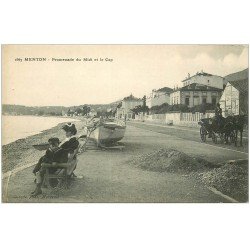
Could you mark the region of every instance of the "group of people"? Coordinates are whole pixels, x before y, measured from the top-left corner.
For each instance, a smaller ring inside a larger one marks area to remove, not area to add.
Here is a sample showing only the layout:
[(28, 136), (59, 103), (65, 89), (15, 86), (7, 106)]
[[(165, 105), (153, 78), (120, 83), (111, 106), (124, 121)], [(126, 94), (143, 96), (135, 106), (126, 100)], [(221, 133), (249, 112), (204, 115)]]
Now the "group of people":
[[(33, 172), (36, 177), (35, 182), (36, 182), (36, 186), (35, 190), (31, 193), (31, 197), (35, 197), (42, 193), (42, 185), (43, 183), (46, 170), (45, 169), (42, 165), (42, 163), (48, 163), (53, 164), (60, 163), (64, 163), (68, 162), (69, 156), (74, 153), (74, 151), (78, 148), (79, 144), (78, 140), (76, 136), (77, 132), (77, 130), (74, 124), (72, 123), (68, 123), (61, 128), (65, 131), (66, 137), (61, 143), (59, 139), (60, 138), (52, 138), (48, 139), (49, 147), (46, 151), (45, 155), (41, 157), (33, 170)], [(55, 173), (58, 169), (55, 167), (51, 168), (49, 168), (50, 173)]]

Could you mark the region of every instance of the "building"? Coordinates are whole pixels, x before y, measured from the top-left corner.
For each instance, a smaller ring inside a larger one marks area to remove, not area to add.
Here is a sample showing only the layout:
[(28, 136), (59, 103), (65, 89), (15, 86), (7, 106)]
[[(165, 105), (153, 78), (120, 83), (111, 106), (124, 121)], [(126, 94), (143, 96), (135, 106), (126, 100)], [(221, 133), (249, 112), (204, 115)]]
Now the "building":
[(191, 84), (196, 83), (198, 83), (206, 86), (213, 87), (220, 89), (223, 89), (226, 83), (225, 79), (224, 78), (220, 76), (214, 75), (200, 71), (202, 72), (198, 72), (194, 75), (192, 76), (191, 77), (189, 73), (188, 75), (182, 82), (184, 87)]
[(191, 83), (191, 84), (184, 86), (185, 87), (175, 89), (170, 95), (170, 104), (172, 105), (181, 104), (189, 106), (187, 107), (192, 107), (203, 104), (211, 104), (216, 105), (219, 101), (222, 93), (222, 89), (208, 86), (201, 84), (195, 83)]
[(231, 74), (225, 77), (225, 78), (227, 82), (224, 90), (220, 100), (220, 103), (224, 117), (227, 117), (229, 115), (248, 114), (248, 89), (249, 81), (248, 77), (249, 71), (250, 70), (246, 69), (245, 70)]
[(136, 107), (136, 106), (143, 105), (143, 100), (135, 97), (131, 94), (130, 96), (126, 97), (122, 100), (122, 104), (120, 108), (117, 108), (116, 117), (120, 119), (129, 119), (133, 118), (133, 112), (130, 110), (132, 109)]
[(150, 108), (154, 106), (158, 106), (163, 104), (166, 103), (170, 104), (170, 94), (173, 90), (173, 89), (166, 87), (155, 90), (157, 89), (153, 89), (149, 96), (146, 100), (146, 105)]

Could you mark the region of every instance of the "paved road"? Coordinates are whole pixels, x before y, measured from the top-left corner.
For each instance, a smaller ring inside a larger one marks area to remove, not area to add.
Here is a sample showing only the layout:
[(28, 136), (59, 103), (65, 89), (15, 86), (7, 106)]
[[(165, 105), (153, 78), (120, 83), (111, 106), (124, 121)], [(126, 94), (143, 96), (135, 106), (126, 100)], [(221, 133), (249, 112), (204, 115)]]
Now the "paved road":
[(213, 143), (211, 138), (207, 138), (207, 139), (206, 143), (201, 143), (199, 131), (199, 128), (184, 127), (176, 126), (170, 126), (158, 124), (145, 123), (139, 122), (128, 122), (129, 125), (143, 129), (155, 132), (166, 135), (170, 135), (174, 137), (178, 140), (183, 139), (183, 144), (190, 144), (191, 142), (195, 142), (199, 143), (198, 145), (204, 144), (207, 146), (208, 150), (213, 147), (218, 148), (219, 148), (220, 152), (223, 152), (220, 148), (224, 148), (224, 149), (224, 153), (227, 149), (229, 152), (234, 152), (232, 158), (236, 157), (237, 158), (242, 155), (244, 155), (248, 156), (248, 136), (245, 132), (243, 135), (243, 146), (239, 146), (239, 144), (236, 148), (234, 145), (226, 145), (222, 143), (218, 140), (218, 143), (216, 144)]
[(126, 135), (123, 140), (126, 148), (122, 151), (111, 150), (103, 151), (93, 151), (89, 150), (78, 157), (78, 166), (75, 173), (83, 179), (76, 179), (68, 190), (52, 190), (44, 189), (44, 196), (33, 199), (28, 198), (30, 192), (34, 187), (33, 178), (30, 168), (21, 171), (10, 177), (9, 182), (5, 178), (3, 189), (8, 196), (7, 202), (201, 202), (228, 202), (228, 200), (214, 193), (198, 182), (192, 177), (179, 174), (174, 174), (145, 171), (131, 164), (132, 159), (136, 156), (153, 151), (158, 148), (174, 148), (194, 156), (198, 156), (217, 163), (234, 159), (245, 159), (249, 156), (244, 152), (229, 149), (218, 146), (209, 146), (196, 140), (197, 132), (192, 136), (174, 129), (168, 129), (155, 126), (148, 126), (144, 124), (135, 124), (129, 123), (127, 127)]

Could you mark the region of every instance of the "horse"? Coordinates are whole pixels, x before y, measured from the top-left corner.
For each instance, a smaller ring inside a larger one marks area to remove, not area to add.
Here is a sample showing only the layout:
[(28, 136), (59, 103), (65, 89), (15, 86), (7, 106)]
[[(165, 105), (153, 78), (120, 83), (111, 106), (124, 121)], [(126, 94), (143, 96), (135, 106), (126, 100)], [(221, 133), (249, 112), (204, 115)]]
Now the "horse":
[(230, 137), (230, 142), (235, 142), (236, 133), (235, 132), (235, 122), (233, 117), (231, 116), (227, 116), (229, 117), (223, 118), (224, 123), (223, 128), (224, 137), (226, 145), (227, 144), (229, 143), (229, 139)]
[(236, 133), (235, 140), (235, 146), (237, 146), (238, 135), (238, 131), (240, 134), (240, 146), (244, 145), (242, 143), (242, 137), (245, 126), (248, 126), (248, 115), (235, 115), (237, 116), (233, 116), (234, 120), (235, 132)]
[(214, 133), (218, 134), (221, 139), (221, 140), (225, 140), (226, 145), (227, 144), (229, 143), (229, 139), (230, 137), (230, 142), (233, 142), (237, 147), (238, 139), (238, 133), (240, 133), (240, 146), (242, 146), (242, 136), (245, 126), (248, 126), (248, 115), (232, 115), (234, 116), (229, 116), (225, 118), (224, 117), (214, 118), (216, 117), (211, 118), (207, 118), (201, 119), (202, 122), (206, 124), (206, 128), (209, 134), (209, 137), (214, 137), (212, 136)]
[(207, 132), (208, 130), (209, 137), (212, 137), (213, 141), (217, 141), (216, 140), (215, 134), (219, 134), (218, 135), (221, 139), (223, 142), (224, 140), (227, 145), (229, 143), (229, 139), (230, 137), (230, 142), (235, 142), (235, 123), (233, 117), (226, 117), (228, 118), (220, 117), (214, 117), (212, 118), (207, 118), (201, 119), (201, 123), (202, 122), (207, 125), (205, 125)]

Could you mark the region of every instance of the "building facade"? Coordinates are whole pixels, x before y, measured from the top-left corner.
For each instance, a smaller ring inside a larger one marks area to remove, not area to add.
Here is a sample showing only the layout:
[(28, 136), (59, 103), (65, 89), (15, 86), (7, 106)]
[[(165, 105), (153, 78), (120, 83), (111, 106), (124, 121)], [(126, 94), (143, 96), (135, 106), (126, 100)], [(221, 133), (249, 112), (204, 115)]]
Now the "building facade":
[(222, 113), (224, 117), (231, 115), (248, 114), (248, 86), (249, 82), (248, 77), (248, 69), (245, 69), (245, 70), (231, 74), (225, 77), (227, 81), (227, 83), (220, 100), (220, 105), (222, 109)]
[(150, 108), (154, 106), (159, 106), (165, 103), (170, 104), (170, 94), (173, 90), (171, 88), (165, 87), (164, 88), (158, 89), (159, 90), (153, 89), (152, 91), (148, 97), (147, 97), (146, 101), (146, 105)]
[(131, 94), (130, 96), (126, 97), (122, 100), (122, 104), (120, 108), (117, 108), (116, 114), (116, 118), (121, 119), (132, 119), (134, 114), (131, 110), (137, 106), (141, 105), (142, 107), (143, 103), (143, 100), (135, 97)]
[(198, 72), (194, 75), (192, 76), (191, 77), (189, 73), (188, 75), (182, 82), (184, 87), (194, 83), (198, 83), (206, 86), (218, 88), (219, 89), (223, 89), (226, 84), (226, 80), (222, 77), (220, 76), (214, 75), (200, 71), (202, 72)]
[(219, 101), (222, 93), (222, 89), (211, 87), (196, 83), (193, 83), (183, 87), (175, 89), (170, 95), (170, 104), (173, 105), (181, 104), (186, 105), (191, 108), (192, 107), (203, 104), (211, 104), (216, 105)]

